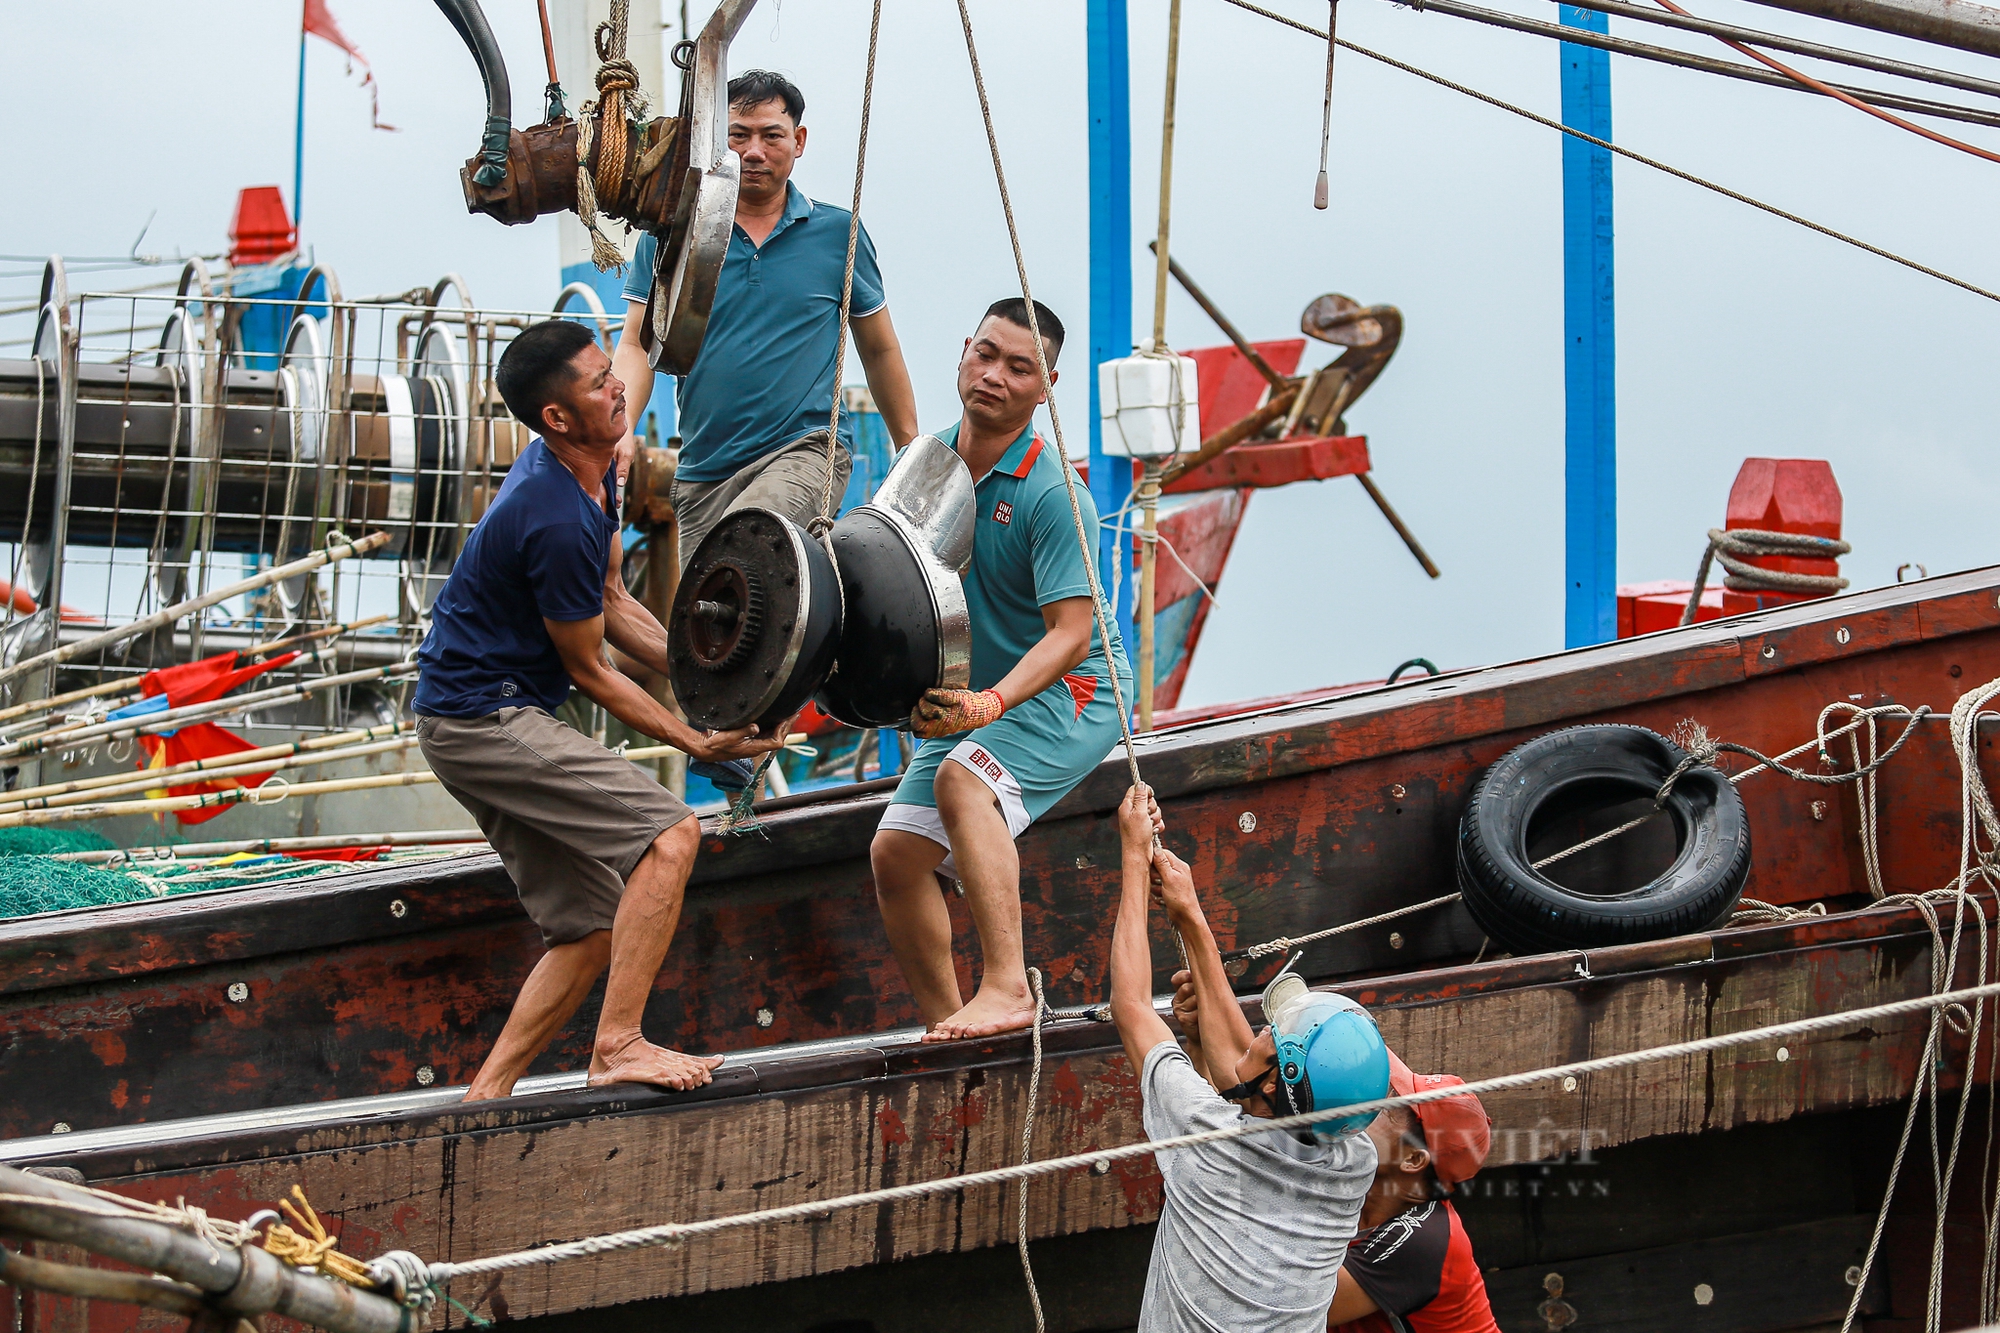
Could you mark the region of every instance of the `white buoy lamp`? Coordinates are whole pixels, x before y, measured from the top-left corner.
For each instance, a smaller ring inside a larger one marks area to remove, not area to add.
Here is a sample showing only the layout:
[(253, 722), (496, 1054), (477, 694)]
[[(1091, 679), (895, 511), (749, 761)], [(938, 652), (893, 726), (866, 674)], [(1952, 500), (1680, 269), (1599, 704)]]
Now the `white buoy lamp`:
[(1193, 358), (1168, 354), (1141, 354), (1099, 363), (1102, 448), (1106, 455), (1144, 459), (1162, 459), (1200, 448), (1197, 370)]

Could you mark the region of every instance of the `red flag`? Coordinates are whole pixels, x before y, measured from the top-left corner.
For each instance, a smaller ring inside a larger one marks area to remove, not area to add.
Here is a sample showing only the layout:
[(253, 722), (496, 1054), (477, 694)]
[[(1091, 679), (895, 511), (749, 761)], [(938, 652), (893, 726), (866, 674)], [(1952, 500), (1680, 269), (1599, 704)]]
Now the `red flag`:
[[(215, 700), (245, 681), (292, 662), (299, 654), (291, 652), (239, 668), (233, 666), (238, 654), (228, 652), (202, 660), (150, 672), (142, 679), (142, 693), (149, 697), (164, 693), (171, 708)], [(257, 747), (212, 723), (196, 723), (166, 734), (140, 738), (150, 756), (150, 767), (160, 768), (247, 751)], [(237, 787), (259, 787), (269, 776), (268, 772), (235, 779), (196, 781), (166, 788), (168, 795), (180, 796), (219, 791)], [(220, 806), (175, 812), (184, 826), (204, 822), (231, 808)]]
[(228, 652), (206, 659), (148, 672), (142, 680), (142, 694), (148, 697), (166, 693), (170, 707), (180, 707), (215, 700), (240, 684), (266, 672), (290, 664), (299, 654), (293, 651), (239, 668), (233, 666), (239, 655)]
[(370, 63), (360, 50), (344, 33), (328, 7), (326, 0), (303, 0), (302, 32), (320, 37), (344, 52), (349, 57), (348, 72), (352, 73), (354, 63), (358, 61), (365, 71), (362, 85), (371, 89), (371, 121), (374, 129), (396, 132), (399, 128), (379, 120), (379, 86), (374, 79)]

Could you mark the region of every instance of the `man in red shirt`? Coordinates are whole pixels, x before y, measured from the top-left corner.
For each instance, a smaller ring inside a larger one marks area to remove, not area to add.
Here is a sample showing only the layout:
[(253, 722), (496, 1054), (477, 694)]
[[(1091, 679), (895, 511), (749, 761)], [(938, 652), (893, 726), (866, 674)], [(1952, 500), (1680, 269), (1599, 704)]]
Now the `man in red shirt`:
[[(1341, 1333), (1499, 1333), (1468, 1235), (1448, 1198), (1454, 1188), (1480, 1170), (1490, 1145), (1490, 1120), (1475, 1094), (1465, 1094), (1382, 1112), (1367, 1130), (1377, 1149), (1378, 1163), (1373, 1185), (1363, 1205), (1359, 1233), (1349, 1246), (1328, 1319), (1329, 1329)], [(1391, 1052), (1391, 1092), (1398, 1097), (1464, 1082), (1454, 1075), (1413, 1073)]]

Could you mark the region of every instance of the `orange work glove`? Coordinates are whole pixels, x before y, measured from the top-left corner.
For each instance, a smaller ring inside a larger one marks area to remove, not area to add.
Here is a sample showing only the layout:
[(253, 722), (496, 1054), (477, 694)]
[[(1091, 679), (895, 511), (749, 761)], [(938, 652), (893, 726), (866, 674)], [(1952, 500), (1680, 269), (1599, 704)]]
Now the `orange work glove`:
[(1006, 710), (1005, 701), (996, 690), (976, 691), (934, 688), (926, 691), (911, 715), (912, 731), (925, 739), (943, 737), (985, 726), (999, 719)]

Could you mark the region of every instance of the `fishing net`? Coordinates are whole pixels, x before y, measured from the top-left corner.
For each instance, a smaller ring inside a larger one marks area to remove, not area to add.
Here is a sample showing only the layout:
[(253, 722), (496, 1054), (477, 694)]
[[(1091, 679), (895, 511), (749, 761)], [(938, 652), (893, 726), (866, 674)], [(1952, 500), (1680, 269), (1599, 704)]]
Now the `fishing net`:
[(89, 830), (30, 827), (0, 828), (0, 918), (16, 917), (80, 907), (111, 904), (156, 896), (152, 886), (128, 874), (55, 859), (61, 853), (111, 849), (116, 844)]
[[(149, 899), (182, 893), (259, 886), (358, 869), (350, 862), (306, 859), (276, 854), (248, 854), (194, 862), (152, 861), (117, 869), (56, 859), (62, 853), (114, 849), (115, 843), (85, 829), (27, 828), (0, 829), (0, 919)], [(434, 859), (442, 853), (429, 850), (382, 857), (372, 864)]]

